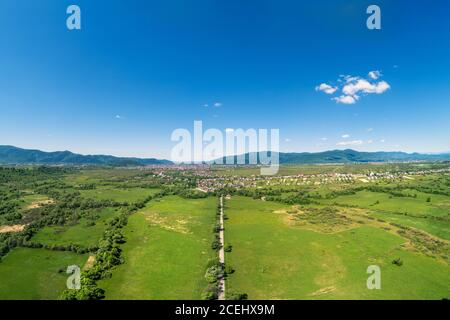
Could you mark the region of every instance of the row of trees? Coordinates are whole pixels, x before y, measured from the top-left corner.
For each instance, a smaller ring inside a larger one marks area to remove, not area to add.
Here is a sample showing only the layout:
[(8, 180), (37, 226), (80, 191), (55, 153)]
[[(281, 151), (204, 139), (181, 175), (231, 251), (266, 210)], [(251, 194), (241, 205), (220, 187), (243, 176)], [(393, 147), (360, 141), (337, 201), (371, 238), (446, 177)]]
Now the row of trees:
[(146, 203), (155, 198), (161, 197), (165, 192), (161, 192), (152, 196), (149, 196), (143, 200), (132, 204), (125, 208), (123, 212), (117, 217), (108, 222), (108, 226), (103, 235), (102, 239), (99, 243), (98, 249), (95, 254), (96, 258), (94, 265), (89, 269), (81, 273), (81, 290), (66, 289), (61, 295), (61, 299), (68, 300), (96, 300), (105, 298), (105, 290), (97, 286), (97, 281), (101, 279), (108, 278), (112, 276), (111, 272), (114, 267), (123, 263), (122, 250), (119, 246), (126, 242), (123, 232), (123, 228), (127, 225), (128, 217), (136, 211), (145, 207)]
[[(202, 291), (202, 299), (207, 300), (214, 300), (218, 299), (219, 291), (219, 280), (225, 276), (225, 271), (224, 266), (219, 260), (217, 255), (215, 258), (208, 261), (204, 277), (208, 284), (206, 288)], [(215, 215), (216, 221), (212, 231), (213, 231), (213, 240), (211, 244), (211, 249), (217, 252), (221, 249), (220, 234), (221, 229), (220, 218), (221, 213), (220, 196), (222, 195), (218, 195), (218, 201)]]
[(30, 241), (24, 241), (19, 245), (23, 247), (34, 248), (42, 248), (54, 251), (67, 251), (76, 253), (80, 254), (84, 254), (90, 252), (95, 252), (98, 250), (98, 246), (94, 245), (88, 247), (84, 247), (77, 244), (60, 245), (54, 244), (48, 245), (50, 244), (43, 244), (38, 242)]
[(40, 167), (19, 168), (9, 167), (0, 167), (0, 184), (9, 183), (27, 183), (34, 182), (43, 181), (57, 177), (62, 177), (62, 175), (67, 173), (73, 171), (73, 170), (67, 168), (53, 167), (40, 166)]
[[(236, 271), (228, 264), (222, 264), (219, 260), (217, 256), (216, 258), (209, 260), (206, 268), (205, 275), (205, 279), (208, 283), (202, 294), (202, 299), (207, 300), (214, 300), (218, 299), (219, 291), (219, 281), (225, 278)], [(219, 203), (218, 203), (216, 211), (216, 223), (213, 230), (214, 239), (211, 246), (213, 250), (217, 251), (221, 249), (220, 235), (219, 234), (221, 230), (220, 217), (222, 209), (220, 204), (220, 200), (221, 194), (217, 194)], [(247, 294), (243, 293), (229, 293), (226, 298), (233, 300), (243, 300), (247, 299)], [(232, 245), (228, 245), (223, 249), (227, 252), (231, 252), (232, 248)], [(224, 219), (229, 219), (225, 216), (224, 214)], [(223, 199), (223, 206), (225, 202)]]

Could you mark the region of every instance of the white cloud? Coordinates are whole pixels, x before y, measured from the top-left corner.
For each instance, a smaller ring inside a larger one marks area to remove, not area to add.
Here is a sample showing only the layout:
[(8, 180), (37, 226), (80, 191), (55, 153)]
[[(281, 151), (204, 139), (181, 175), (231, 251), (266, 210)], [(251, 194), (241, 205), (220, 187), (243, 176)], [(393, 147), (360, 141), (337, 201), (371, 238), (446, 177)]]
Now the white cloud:
[(380, 143), (384, 143), (385, 141), (385, 139), (381, 139), (380, 142)]
[(291, 142), (291, 139), (287, 138), (286, 137), (285, 142)]
[(315, 87), (315, 91), (320, 91), (331, 95), (341, 91), (342, 93), (332, 98), (331, 99), (337, 103), (342, 104), (354, 104), (360, 100), (360, 95), (364, 96), (370, 94), (382, 94), (392, 87), (385, 81), (376, 81), (383, 76), (379, 70), (369, 71), (367, 78), (357, 76), (345, 75), (340, 75), (337, 81), (339, 86), (334, 87), (326, 83), (323, 83)]
[(325, 141), (329, 140), (328, 139), (327, 137), (323, 137), (321, 138), (320, 139), (320, 140)]
[(223, 104), (219, 102), (215, 102), (213, 105), (215, 106), (213, 107), (221, 107)]
[(352, 104), (356, 103), (356, 102), (359, 98), (359, 97), (355, 95), (356, 96), (348, 95), (340, 95), (342, 96), (332, 98), (332, 100), (336, 101), (336, 103), (347, 104)]
[(374, 129), (372, 128), (368, 128), (367, 131), (369, 132), (373, 132)]
[(373, 142), (373, 140), (368, 140), (367, 142), (368, 144), (372, 144)]
[(358, 145), (362, 145), (363, 143), (363, 141), (361, 140), (354, 140), (352, 141), (342, 141), (337, 143), (336, 145), (339, 146), (343, 146)]
[(360, 79), (360, 77), (348, 75), (346, 75), (345, 77), (344, 75), (345, 82), (348, 83), (356, 81)]
[(208, 104), (204, 104), (203, 107), (208, 107), (209, 105)]
[(123, 119), (123, 117), (119, 115), (116, 115), (115, 118), (118, 119)]
[(371, 79), (376, 80), (382, 76), (381, 72), (376, 70), (374, 71), (370, 71), (368, 74), (368, 75)]
[(339, 89), (336, 87), (334, 87), (325, 83), (321, 83), (320, 85), (315, 87), (315, 90), (323, 92), (327, 94), (333, 94)]
[(359, 79), (348, 84), (343, 87), (342, 92), (347, 95), (351, 96), (355, 96), (360, 91), (367, 94), (373, 93), (378, 94), (384, 93), (386, 90), (390, 89), (390, 85), (385, 81), (381, 81), (377, 83), (373, 84), (368, 81), (365, 79)]
[(350, 135), (348, 134), (343, 134), (342, 137), (343, 138), (345, 139), (350, 137)]

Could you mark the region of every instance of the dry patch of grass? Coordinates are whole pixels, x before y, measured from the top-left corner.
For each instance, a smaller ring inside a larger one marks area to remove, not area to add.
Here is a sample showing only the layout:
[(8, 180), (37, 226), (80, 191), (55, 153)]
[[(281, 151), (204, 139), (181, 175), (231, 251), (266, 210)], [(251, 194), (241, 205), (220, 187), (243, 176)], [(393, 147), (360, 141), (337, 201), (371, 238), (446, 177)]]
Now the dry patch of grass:
[(83, 267), (83, 270), (87, 270), (91, 268), (94, 264), (96, 259), (95, 256), (96, 255), (90, 255), (88, 259)]
[(448, 264), (450, 264), (450, 242), (446, 240), (441, 239), (431, 235), (423, 231), (414, 228), (397, 225), (390, 223), (397, 228), (397, 233), (402, 236), (410, 240), (411, 246), (416, 250), (428, 256), (443, 260)]
[(9, 225), (7, 226), (0, 226), (0, 233), (14, 233), (23, 231), (25, 227), (25, 225)]
[(361, 210), (355, 216), (364, 223), (387, 231), (393, 234), (399, 235), (408, 240), (409, 241), (401, 245), (402, 248), (409, 251), (418, 252), (445, 262), (445, 263), (450, 264), (450, 241), (436, 237), (422, 230), (416, 229), (418, 228), (409, 227), (393, 222), (389, 222), (371, 217), (365, 211)]
[(46, 205), (53, 204), (56, 202), (52, 199), (45, 199), (47, 200), (43, 200), (35, 201), (26, 207), (27, 210), (35, 209), (40, 208)]
[(317, 296), (325, 294), (330, 293), (336, 290), (336, 287), (334, 286), (328, 286), (330, 287), (325, 287), (318, 290), (310, 294), (310, 296)]
[(332, 207), (323, 207), (319, 208), (315, 207), (305, 207), (296, 205), (286, 210), (277, 210), (273, 213), (283, 214), (285, 215), (284, 220), (289, 226), (300, 227), (314, 231), (324, 233), (331, 233), (338, 232), (352, 228), (359, 225), (347, 216), (350, 214), (349, 209), (343, 209)]
[(144, 212), (145, 218), (150, 224), (150, 225), (159, 227), (163, 229), (180, 233), (187, 234), (191, 233), (188, 227), (189, 222), (188, 219), (176, 219), (165, 217), (156, 212)]

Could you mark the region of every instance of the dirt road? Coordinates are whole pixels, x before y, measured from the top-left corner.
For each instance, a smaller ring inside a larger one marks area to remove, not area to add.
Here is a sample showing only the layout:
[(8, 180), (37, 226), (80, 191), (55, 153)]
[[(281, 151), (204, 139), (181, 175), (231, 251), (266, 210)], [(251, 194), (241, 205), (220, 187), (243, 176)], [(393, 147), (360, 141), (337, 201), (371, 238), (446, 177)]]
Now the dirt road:
[[(220, 201), (220, 230), (219, 234), (221, 247), (219, 253), (219, 260), (222, 265), (225, 265), (224, 243), (224, 229), (223, 208), (223, 196), (221, 196)], [(221, 300), (225, 300), (225, 280), (223, 277), (219, 282), (219, 294), (218, 299)]]

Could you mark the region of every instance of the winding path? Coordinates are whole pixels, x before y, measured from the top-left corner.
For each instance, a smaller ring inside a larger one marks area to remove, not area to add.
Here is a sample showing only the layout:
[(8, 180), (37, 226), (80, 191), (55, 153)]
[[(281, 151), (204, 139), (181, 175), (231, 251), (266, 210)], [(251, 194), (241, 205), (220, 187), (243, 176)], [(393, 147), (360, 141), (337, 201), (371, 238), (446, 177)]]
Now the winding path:
[[(223, 196), (221, 196), (220, 199), (220, 230), (219, 234), (221, 247), (220, 246), (219, 255), (219, 261), (224, 267), (225, 263), (224, 244), (224, 229), (223, 208)], [(225, 279), (223, 278), (219, 280), (219, 292), (218, 299), (221, 300), (225, 300)]]

